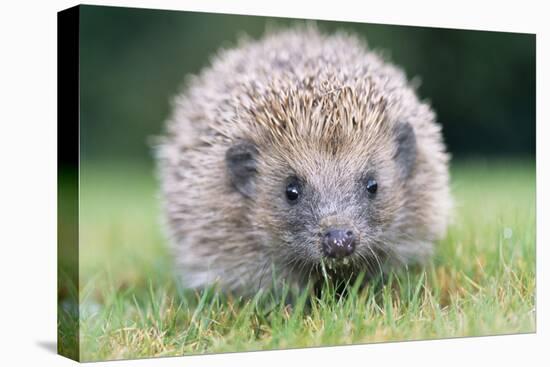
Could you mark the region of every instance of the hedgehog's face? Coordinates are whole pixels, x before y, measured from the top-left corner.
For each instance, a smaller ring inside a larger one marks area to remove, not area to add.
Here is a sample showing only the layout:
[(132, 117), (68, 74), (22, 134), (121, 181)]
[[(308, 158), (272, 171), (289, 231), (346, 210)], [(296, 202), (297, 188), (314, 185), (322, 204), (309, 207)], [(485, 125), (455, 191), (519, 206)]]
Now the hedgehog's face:
[(336, 271), (346, 269), (377, 271), (383, 258), (392, 249), (383, 243), (388, 238), (387, 233), (397, 227), (396, 223), (404, 214), (404, 188), (414, 168), (416, 157), (416, 145), (414, 133), (409, 124), (401, 123), (389, 134), (381, 136), (377, 144), (366, 149), (323, 149), (305, 139), (291, 148), (284, 150), (273, 148), (268, 151), (259, 151), (255, 145), (247, 142), (236, 144), (227, 151), (226, 160), (232, 184), (246, 199), (254, 202), (251, 219), (258, 232), (266, 235), (262, 240), (273, 243), (275, 254), (284, 262), (300, 267), (314, 267), (324, 262)]

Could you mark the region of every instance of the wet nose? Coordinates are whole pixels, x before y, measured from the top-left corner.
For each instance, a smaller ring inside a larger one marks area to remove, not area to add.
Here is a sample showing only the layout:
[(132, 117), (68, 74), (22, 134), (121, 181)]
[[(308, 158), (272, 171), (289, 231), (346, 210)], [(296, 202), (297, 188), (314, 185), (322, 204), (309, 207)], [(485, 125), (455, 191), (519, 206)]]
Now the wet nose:
[(333, 258), (342, 258), (351, 255), (355, 249), (355, 245), (356, 239), (354, 234), (352, 230), (346, 229), (329, 229), (324, 233), (322, 243), (323, 251), (325, 256)]

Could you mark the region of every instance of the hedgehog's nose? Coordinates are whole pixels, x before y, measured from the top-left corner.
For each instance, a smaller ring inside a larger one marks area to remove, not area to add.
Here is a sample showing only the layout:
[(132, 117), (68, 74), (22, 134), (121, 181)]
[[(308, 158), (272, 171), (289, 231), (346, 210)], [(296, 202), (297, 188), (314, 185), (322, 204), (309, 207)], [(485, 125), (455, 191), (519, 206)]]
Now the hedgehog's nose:
[(335, 258), (342, 258), (348, 256), (352, 254), (355, 248), (355, 243), (356, 241), (354, 233), (348, 229), (329, 229), (324, 233), (322, 241), (322, 246), (324, 254), (328, 257)]

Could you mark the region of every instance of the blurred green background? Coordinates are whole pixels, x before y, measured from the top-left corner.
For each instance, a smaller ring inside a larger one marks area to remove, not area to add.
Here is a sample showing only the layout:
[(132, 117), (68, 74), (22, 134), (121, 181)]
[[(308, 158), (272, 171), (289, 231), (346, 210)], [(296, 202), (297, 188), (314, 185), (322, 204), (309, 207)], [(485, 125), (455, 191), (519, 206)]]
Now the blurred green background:
[[(81, 6), (80, 56), (81, 98), (81, 159), (95, 161), (133, 161), (151, 164), (152, 160), (149, 138), (162, 132), (163, 122), (169, 116), (171, 99), (180, 88), (185, 76), (207, 66), (212, 55), (221, 47), (231, 47), (242, 33), (258, 39), (268, 26), (282, 26), (294, 24), (300, 20), (248, 16), (109, 7)], [(535, 158), (535, 35), (401, 26), (318, 21), (319, 28), (327, 32), (342, 29), (354, 32), (366, 39), (370, 47), (381, 51), (397, 64), (404, 68), (409, 78), (420, 77), (419, 96), (431, 102), (443, 127), (446, 142), (454, 157), (471, 157), (518, 156)]]

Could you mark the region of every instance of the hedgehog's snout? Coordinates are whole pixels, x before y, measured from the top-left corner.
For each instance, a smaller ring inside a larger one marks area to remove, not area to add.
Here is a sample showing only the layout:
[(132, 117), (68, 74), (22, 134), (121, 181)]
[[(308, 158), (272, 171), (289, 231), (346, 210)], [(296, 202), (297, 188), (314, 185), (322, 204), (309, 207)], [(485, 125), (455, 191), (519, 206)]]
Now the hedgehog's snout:
[(352, 255), (359, 244), (359, 232), (349, 219), (349, 218), (342, 214), (338, 215), (333, 214), (323, 218), (320, 223), (320, 244), (322, 255), (329, 258), (338, 259), (343, 259)]
[(323, 254), (328, 257), (340, 259), (349, 256), (354, 252), (356, 244), (356, 237), (354, 233), (351, 229), (331, 228), (326, 231), (323, 235), (322, 242), (322, 246)]

